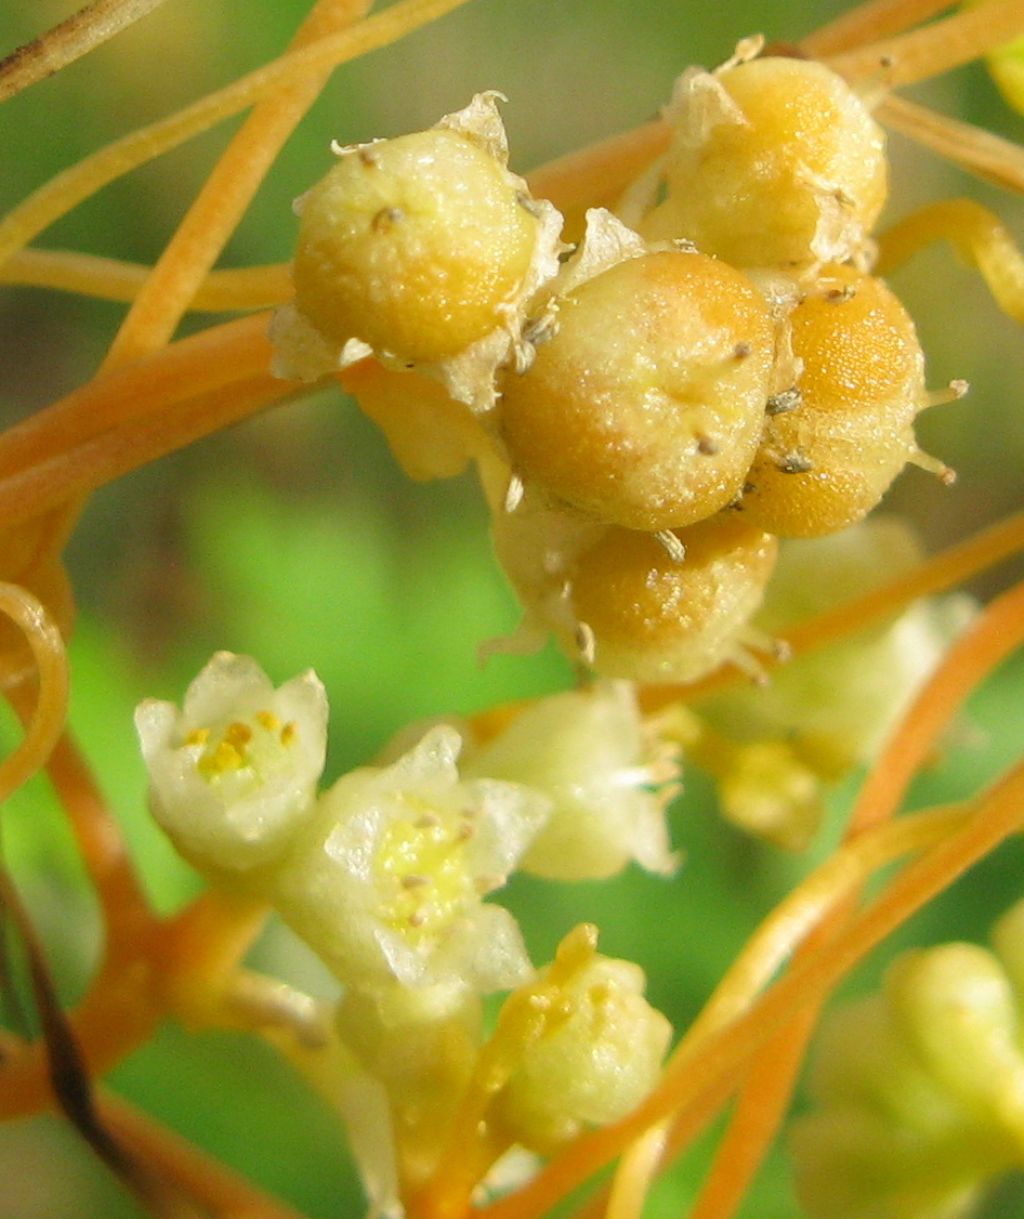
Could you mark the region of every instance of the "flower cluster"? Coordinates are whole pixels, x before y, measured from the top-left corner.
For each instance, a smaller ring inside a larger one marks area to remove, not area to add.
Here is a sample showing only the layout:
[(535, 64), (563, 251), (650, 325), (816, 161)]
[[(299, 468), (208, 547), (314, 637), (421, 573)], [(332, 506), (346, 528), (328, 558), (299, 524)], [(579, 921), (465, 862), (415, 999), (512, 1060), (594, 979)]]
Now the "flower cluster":
[(820, 63), (760, 55), (760, 40), (751, 40), (714, 73), (692, 68), (680, 78), (666, 116), (673, 132), (669, 151), (626, 191), (616, 211), (592, 210), (577, 246), (559, 245), (560, 215), (507, 170), (507, 144), (491, 94), (425, 132), (339, 150), (340, 163), (298, 203), (301, 227), (294, 267), (296, 298), (277, 315), (274, 336), (281, 373), (314, 377), (336, 371), (388, 435), (400, 460), (416, 477), (444, 476), (476, 460), (492, 512), (495, 551), (527, 611), (517, 644), (528, 647), (552, 633), (568, 654), (608, 677), (690, 682), (726, 661), (753, 667), (747, 648), (764, 640), (750, 626), (775, 566), (779, 538), (826, 536), (862, 520), (908, 460), (944, 471), (916, 448), (913, 419), (929, 402), (915, 327), (892, 292), (871, 273), (871, 231), (887, 195), (885, 137), (858, 93)]
[[(357, 769), (318, 793), (326, 742), (326, 698), (313, 673), (296, 678), (275, 691), (254, 660), (220, 652), (192, 683), (181, 710), (153, 699), (141, 705), (135, 718), (150, 776), (152, 811), (181, 853), (219, 887), (267, 902), (317, 954), (345, 987), (335, 1021), (342, 1044), (391, 1114), (392, 1133), (378, 1132), (376, 1150), (393, 1139), (394, 1171), (367, 1170), (377, 1180), (413, 1182), (432, 1171), (483, 1048), (480, 996), (514, 988), (558, 992), (549, 1028), (502, 1036), (516, 1064), (491, 1098), (493, 1159), (515, 1145), (550, 1148), (588, 1124), (606, 1123), (630, 1109), (654, 1082), (669, 1037), (668, 1023), (642, 999), (643, 977), (637, 967), (599, 957), (588, 935), (582, 952), (569, 951), (573, 967), (535, 978), (517, 923), (507, 909), (483, 900), (519, 869), (552, 879), (597, 879), (621, 870), (632, 858), (655, 872), (673, 870), (663, 815), (678, 773), (670, 750), (650, 740), (630, 686), (611, 684), (541, 700), (489, 736), (440, 722), (390, 747), (382, 764)], [(513, 994), (512, 1011), (534, 1002)]]
[(903, 1219), (950, 1219), (967, 1213), (989, 1179), (1024, 1163), (1024, 1052), (1020, 1038), (1020, 1009), (1024, 998), (1021, 950), (1024, 939), (1024, 903), (1005, 913), (994, 930), (995, 953), (965, 942), (903, 953), (888, 969), (883, 990), (834, 1013), (823, 1028), (811, 1082), (817, 1109), (795, 1122), (792, 1133), (798, 1188), (810, 1216), (835, 1219), (891, 1216)]

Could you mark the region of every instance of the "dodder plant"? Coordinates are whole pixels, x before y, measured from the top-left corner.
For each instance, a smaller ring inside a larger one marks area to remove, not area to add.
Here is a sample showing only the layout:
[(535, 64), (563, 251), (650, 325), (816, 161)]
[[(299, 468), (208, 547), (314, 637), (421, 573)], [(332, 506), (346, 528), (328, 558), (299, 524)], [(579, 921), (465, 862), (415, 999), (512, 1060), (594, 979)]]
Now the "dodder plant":
[[(25, 735), (0, 768), (5, 796), (45, 768), (65, 808), (104, 917), (103, 959), (81, 1004), (64, 1012), (13, 877), (1, 872), (3, 912), (26, 957), (39, 1037), (12, 1026), (0, 1057), (0, 1108), (8, 1118), (59, 1108), (154, 1215), (292, 1214), (104, 1091), (101, 1076), (172, 1018), (196, 1029), (235, 1029), (267, 1040), (338, 1109), (374, 1212), (434, 1219), (541, 1216), (614, 1161), (616, 1170), (579, 1208), (621, 1219), (639, 1214), (653, 1182), (735, 1096), (736, 1104), (692, 1213), (706, 1219), (734, 1214), (785, 1113), (811, 1028), (828, 994), (870, 949), (1020, 827), (1024, 781), (1019, 765), (965, 803), (895, 817), (908, 786), (971, 691), (1024, 634), (1024, 594), (1015, 588), (972, 615), (961, 600), (925, 601), (1022, 547), (1019, 516), (927, 560), (902, 525), (869, 515), (908, 461), (952, 479), (916, 442), (915, 416), (964, 389), (926, 389), (924, 354), (908, 312), (878, 275), (936, 236), (951, 239), (975, 262), (1004, 312), (1024, 321), (1024, 261), (996, 217), (969, 201), (929, 205), (889, 233), (877, 225), (887, 193), (886, 121), (1012, 190), (1024, 185), (1024, 162), (1016, 146), (908, 103), (893, 91), (993, 50), (1011, 102), (1021, 103), (1020, 61), (1002, 48), (1024, 29), (1020, 0), (994, 0), (913, 29), (945, 5), (874, 2), (787, 49), (747, 39), (719, 69), (685, 71), (661, 120), (522, 177), (513, 174), (497, 96), (483, 93), (424, 132), (337, 148), (327, 174), (302, 196), (292, 265), (212, 271), (261, 178), (332, 68), (456, 7), (457, 0), (409, 0), (365, 18), (358, 3), (319, 0), (289, 50), (269, 66), (67, 170), (0, 221), (0, 258), (8, 279), (133, 300), (102, 368), (88, 384), (0, 437), (2, 677)], [(365, 765), (323, 786), (328, 694), (312, 672), (275, 687), (253, 658), (218, 652), (175, 704), (147, 699), (135, 714), (155, 819), (209, 887), (169, 918), (153, 913), (116, 827), (65, 727), (72, 600), (61, 553), (89, 492), (120, 474), (258, 410), (336, 379), (382, 428), (402, 468), (421, 480), (478, 470), (499, 560), (524, 607), (521, 632), (491, 648), (527, 649), (552, 635), (580, 673), (576, 689), (408, 728)], [(998, 924), (995, 955), (960, 943), (898, 960), (881, 999), (831, 1025), (812, 1089), (820, 1110), (799, 1120), (794, 1141), (800, 1197), (811, 1215), (946, 1217), (965, 1212), (991, 1175), (1022, 1164), (1024, 1061), (1018, 1018), (1020, 909)], [(490, 898), (518, 871), (555, 884), (606, 879), (632, 864), (668, 876), (677, 868), (664, 815), (690, 760), (714, 777), (726, 816), (767, 839), (803, 848), (818, 830), (824, 788), (866, 762), (870, 767), (841, 843), (764, 919), (670, 1055), (671, 1025), (648, 1000), (640, 967), (602, 954), (591, 923), (567, 927), (552, 961), (535, 968), (512, 912)], [(154, 269), (25, 248), (47, 225), (113, 178), (246, 106), (252, 109)], [(324, 1001), (246, 967), (242, 959), (273, 911), (308, 945), (340, 984), (340, 998)], [(3, 89), (14, 93), (152, 5), (99, 3), (3, 67)], [(212, 305), (244, 316), (171, 341), (188, 308)], [(863, 893), (880, 868), (903, 869)]]

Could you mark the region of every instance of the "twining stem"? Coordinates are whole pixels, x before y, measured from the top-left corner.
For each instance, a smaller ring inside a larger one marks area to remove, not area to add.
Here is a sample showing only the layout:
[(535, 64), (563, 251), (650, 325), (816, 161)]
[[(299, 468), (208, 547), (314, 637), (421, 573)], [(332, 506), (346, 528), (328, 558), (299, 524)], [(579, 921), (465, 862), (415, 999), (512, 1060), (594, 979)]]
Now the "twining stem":
[[(1024, 639), (1024, 590), (1022, 586), (994, 602), (981, 619), (952, 649), (937, 674), (925, 685), (888, 744), (860, 794), (846, 832), (847, 851), (870, 842), (901, 801), (911, 779), (972, 688)], [(740, 1202), (788, 1107), (796, 1076), (817, 1017), (818, 1005), (810, 1005), (767, 1043), (754, 1062), (735, 1114), (691, 1219), (728, 1219)], [(797, 965), (831, 940), (849, 914), (848, 902), (837, 907), (821, 922), (796, 958)]]
[(881, 100), (875, 110), (875, 116), (888, 127), (903, 134), (968, 172), (1003, 189), (1024, 194), (1024, 149), (1018, 144), (971, 124), (942, 115), (900, 96), (888, 95)]
[(60, 173), (29, 196), (0, 222), (0, 264), (44, 229), (108, 183), (151, 160), (306, 75), (346, 62), (391, 44), (396, 38), (435, 20), (463, 4), (467, 0), (403, 0), (383, 12), (365, 19), (354, 27), (318, 40), (312, 45), (288, 52), (270, 63), (164, 119), (130, 133)]
[[(265, 905), (209, 891), (176, 917), (160, 922), (154, 919), (138, 938), (136, 955), (128, 961), (107, 958), (81, 1004), (67, 1018), (91, 1077), (101, 1076), (153, 1035), (159, 1022), (172, 1013), (196, 1025), (237, 1025), (232, 1014), (223, 1015), (222, 1002), (229, 1000), (231, 979), (247, 949), (261, 929), (268, 913)], [(10, 1047), (0, 1062), (0, 1120), (22, 1117), (52, 1107), (54, 1099), (47, 1075), (45, 1046), (39, 1041)]]
[(100, 903), (105, 931), (104, 953), (107, 967), (115, 970), (137, 958), (153, 923), (153, 917), (122, 833), (84, 760), (69, 733), (63, 732), (47, 762), (46, 769), (72, 827), (82, 861), (94, 885)]
[(204, 330), (128, 367), (90, 382), (0, 436), (0, 476), (31, 470), (33, 465), (59, 459), (61, 455), (116, 428), (128, 428), (156, 414), (173, 419), (181, 402), (247, 380), (266, 376), (272, 352), (266, 335), (268, 315), (258, 314)]
[(886, 231), (879, 239), (879, 274), (886, 274), (892, 267), (905, 261), (924, 245), (940, 240), (950, 241), (965, 262), (977, 267), (1000, 307), (1010, 317), (1024, 325), (1024, 256), (999, 218), (983, 206), (969, 199), (954, 199), (927, 205)]
[(240, 1176), (210, 1157), (179, 1135), (162, 1126), (122, 1099), (104, 1089), (98, 1094), (97, 1105), (104, 1124), (117, 1138), (121, 1145), (128, 1149), (151, 1169), (176, 1186), (191, 1199), (203, 1207), (205, 1212), (220, 1219), (304, 1219), (300, 1213), (279, 1200), (271, 1198)]
[[(104, 369), (113, 368), (151, 352), (168, 342), (202, 281), (222, 251), (284, 143), (325, 85), (334, 67), (330, 64), (290, 81), (255, 106), (222, 155), (136, 297), (104, 361)], [(300, 49), (351, 25), (368, 9), (370, 0), (318, 0), (295, 36), (290, 49)]]
[(766, 1042), (753, 1064), (737, 1099), (729, 1125), (718, 1146), (712, 1167), (691, 1211), (689, 1219), (731, 1219), (742, 1203), (787, 1110), (794, 1081), (803, 1062), (806, 1045), (816, 1024), (820, 1005), (812, 1005), (792, 1017), (781, 1033), (776, 1033)]
[(60, 70), (80, 58), (159, 6), (165, 0), (95, 0), (41, 36), (20, 47), (0, 61), (0, 102)]
[[(845, 904), (873, 872), (907, 854), (939, 842), (964, 823), (969, 811), (961, 807), (925, 812), (882, 827), (837, 851), (788, 895), (755, 932), (722, 980), (675, 1052), (672, 1063), (698, 1056), (707, 1037), (747, 1009), (786, 957), (810, 934), (806, 944), (820, 945), (815, 931), (836, 907)], [(758, 1108), (755, 1097), (767, 1103), (772, 1099), (754, 1084), (762, 1062), (777, 1075), (788, 1062), (796, 1069), (804, 1054), (798, 1041), (790, 1054), (789, 1025), (785, 1038), (773, 1038), (771, 1054), (767, 1050), (755, 1063), (729, 1127), (718, 1148), (707, 1184), (698, 1199), (690, 1219), (725, 1219), (731, 1205), (739, 1203), (760, 1160), (758, 1137), (766, 1124), (773, 1133), (768, 1108)], [(639, 1176), (636, 1160), (642, 1164), (650, 1157), (646, 1138), (625, 1151), (614, 1179), (608, 1206), (608, 1219), (631, 1219), (643, 1199), (629, 1196), (631, 1178)], [(646, 1175), (651, 1177), (683, 1148), (677, 1131), (669, 1125), (660, 1132), (661, 1161), (651, 1166)], [(581, 1219), (596, 1219), (601, 1210), (601, 1198), (583, 1212)], [(813, 1016), (804, 1018), (813, 1027)]]
[(42, 604), (31, 593), (17, 585), (0, 582), (0, 612), (12, 620), (26, 638), (35, 661), (36, 675), (34, 694), (23, 683), (6, 692), (9, 698), (17, 699), (27, 726), (22, 740), (14, 751), (0, 762), (0, 805), (42, 767), (56, 744), (66, 719), (69, 684), (67, 655), (59, 629)]
[(295, 393), (295, 386), (264, 373), (178, 402), (173, 413), (146, 418), (101, 434), (0, 482), (0, 516), (11, 526), (31, 519), (41, 512), (69, 501), (70, 497), (84, 496), (121, 476), (242, 419)]
[(871, 0), (841, 14), (835, 19), (800, 40), (801, 49), (812, 58), (838, 54), (904, 31), (953, 6), (955, 0)]
[[(0, 282), (44, 288), (112, 301), (128, 302), (133, 301), (153, 268), (142, 264), (67, 250), (46, 250), (30, 248), (17, 252), (0, 269)], [(290, 298), (293, 292), (288, 263), (212, 271), (202, 281), (189, 306), (190, 310), (202, 312), (228, 312), (266, 309), (282, 304)]]
[[(698, 1070), (724, 1026), (757, 1008), (752, 999), (790, 950), (810, 932), (806, 945), (798, 953), (787, 976), (771, 994), (829, 952), (842, 935), (851, 899), (872, 870), (903, 850), (958, 838), (954, 830), (965, 814), (956, 810), (939, 810), (886, 825), (884, 821), (898, 806), (912, 777), (971, 690), (1024, 639), (1024, 588), (1023, 584), (996, 599), (956, 644), (921, 692), (883, 752), (860, 796), (847, 833), (847, 843), (780, 905), (755, 933), (673, 1055), (665, 1076), (681, 1076), (688, 1066)], [(753, 1114), (752, 1096), (742, 1106), (743, 1124), (730, 1145), (742, 1151), (738, 1162), (721, 1160), (721, 1176), (753, 1174), (788, 1102), (790, 1084), (827, 988), (816, 998), (805, 998), (783, 1030), (766, 1043), (762, 1057), (755, 1060), (752, 1089), (765, 1102), (759, 1116)], [(705, 1106), (674, 1116), (662, 1160), (665, 1165), (680, 1152), (731, 1091), (721, 1082), (707, 1096)], [(786, 1040), (784, 1057), (759, 1077), (760, 1063), (771, 1064), (773, 1049)], [(728, 1186), (711, 1185), (713, 1198), (721, 1187), (723, 1204), (737, 1195), (738, 1181)]]
[(992, 601), (951, 648), (939, 667), (922, 687), (868, 775), (852, 813), (846, 834), (848, 840), (881, 823), (895, 811), (919, 768), (929, 759), (939, 739), (974, 688), (1024, 641), (1024, 584), (1017, 585)]
[(876, 80), (892, 88), (903, 87), (941, 74), (976, 59), (1024, 34), (1024, 0), (986, 0), (934, 23), (895, 37), (881, 40), (845, 53), (825, 57), (826, 65), (852, 82)]
[(744, 1014), (706, 1039), (699, 1055), (670, 1065), (657, 1089), (628, 1118), (575, 1140), (520, 1191), (474, 1213), (493, 1219), (537, 1219), (652, 1126), (674, 1114), (674, 1128), (686, 1142), (698, 1132), (737, 1085), (752, 1057), (771, 1035), (807, 1005), (819, 1002), (871, 949), (1024, 823), (1024, 765), (1014, 769), (974, 804), (974, 814), (963, 829), (951, 835), (909, 866), (834, 940), (799, 967), (795, 967)]

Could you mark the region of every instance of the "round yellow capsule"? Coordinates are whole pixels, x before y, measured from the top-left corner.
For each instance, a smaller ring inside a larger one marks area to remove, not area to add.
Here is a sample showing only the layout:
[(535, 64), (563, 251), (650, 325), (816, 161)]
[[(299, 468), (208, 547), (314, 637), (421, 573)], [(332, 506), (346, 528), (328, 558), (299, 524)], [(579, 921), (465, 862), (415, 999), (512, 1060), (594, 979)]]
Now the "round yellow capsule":
[[(656, 536), (612, 527), (596, 544), (578, 556), (569, 574), (571, 607), (592, 645), (594, 669), (602, 675), (644, 681), (693, 681), (741, 653), (740, 635), (760, 604), (777, 555), (776, 539), (729, 513), (676, 532), (675, 538), (686, 549), (683, 559), (673, 558)], [(579, 638), (568, 638), (563, 629), (561, 641), (568, 652), (579, 647)]]
[(792, 351), (804, 366), (793, 393), (777, 400), (784, 409), (768, 416), (760, 448), (749, 472), (741, 507), (748, 522), (783, 536), (816, 536), (834, 532), (863, 518), (874, 507), (917, 448), (912, 422), (924, 403), (923, 357), (911, 319), (884, 282), (848, 267), (831, 267), (791, 315)]
[(787, 266), (849, 257), (862, 246), (887, 197), (887, 170), (884, 133), (846, 81), (819, 63), (788, 58), (768, 57), (730, 66), (716, 73), (692, 72), (681, 78), (672, 114), (676, 132), (666, 171), (667, 199), (651, 212), (640, 231), (650, 239), (685, 238), (738, 266)]
[(458, 131), (437, 128), (347, 150), (323, 180), (310, 190), (301, 203), (301, 230), (293, 268), (297, 310), (327, 339), (341, 347), (350, 339), (362, 340), (376, 350), (412, 362), (433, 362), (455, 355), (495, 330), (527, 275), (538, 242), (539, 222), (520, 183), (491, 152)]
[(643, 531), (676, 528), (709, 516), (738, 495), (760, 437), (773, 355), (774, 329), (765, 301), (742, 273), (706, 255), (671, 249), (630, 258), (593, 277), (558, 301), (556, 335), (537, 349), (536, 358), (526, 374), (507, 372), (500, 387), (499, 422), (513, 468), (526, 480), (535, 480), (554, 496), (600, 520)]

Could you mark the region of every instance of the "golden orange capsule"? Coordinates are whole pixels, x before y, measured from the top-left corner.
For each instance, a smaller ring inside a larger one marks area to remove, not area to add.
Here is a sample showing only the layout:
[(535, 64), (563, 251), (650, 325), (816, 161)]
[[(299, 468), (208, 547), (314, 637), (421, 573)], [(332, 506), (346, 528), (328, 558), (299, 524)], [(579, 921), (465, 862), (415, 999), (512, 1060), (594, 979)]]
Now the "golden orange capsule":
[(759, 440), (773, 357), (773, 325), (764, 299), (742, 273), (711, 257), (681, 250), (665, 250), (625, 259), (557, 299), (556, 334), (540, 347), (526, 374), (506, 373), (501, 385), (499, 424), (514, 470), (527, 481), (536, 480), (552, 495), (602, 521), (649, 531), (680, 527), (711, 515), (738, 495)]
[(877, 503), (907, 461), (918, 453), (913, 431), (914, 418), (924, 404), (923, 357), (912, 320), (883, 281), (844, 266), (832, 266), (790, 316), (792, 352), (803, 365), (793, 393), (777, 398), (769, 414), (757, 456), (750, 469), (741, 506), (748, 522), (782, 536), (816, 536), (836, 531), (863, 518)]
[(667, 197), (639, 227), (651, 239), (685, 238), (738, 266), (785, 266), (846, 259), (860, 250), (885, 201), (887, 189), (886, 137), (858, 96), (842, 78), (817, 62), (787, 58), (769, 57), (729, 65), (712, 74), (695, 68), (680, 78), (669, 114), (675, 133), (666, 168)]
[[(643, 681), (692, 681), (742, 653), (741, 634), (760, 604), (778, 552), (776, 539), (729, 513), (708, 520), (674, 534), (686, 551), (681, 561), (673, 558), (656, 536), (614, 527), (575, 560), (569, 575), (569, 596), (572, 609), (592, 647), (594, 669), (601, 674)], [(567, 651), (579, 644), (563, 632), (560, 640)]]

